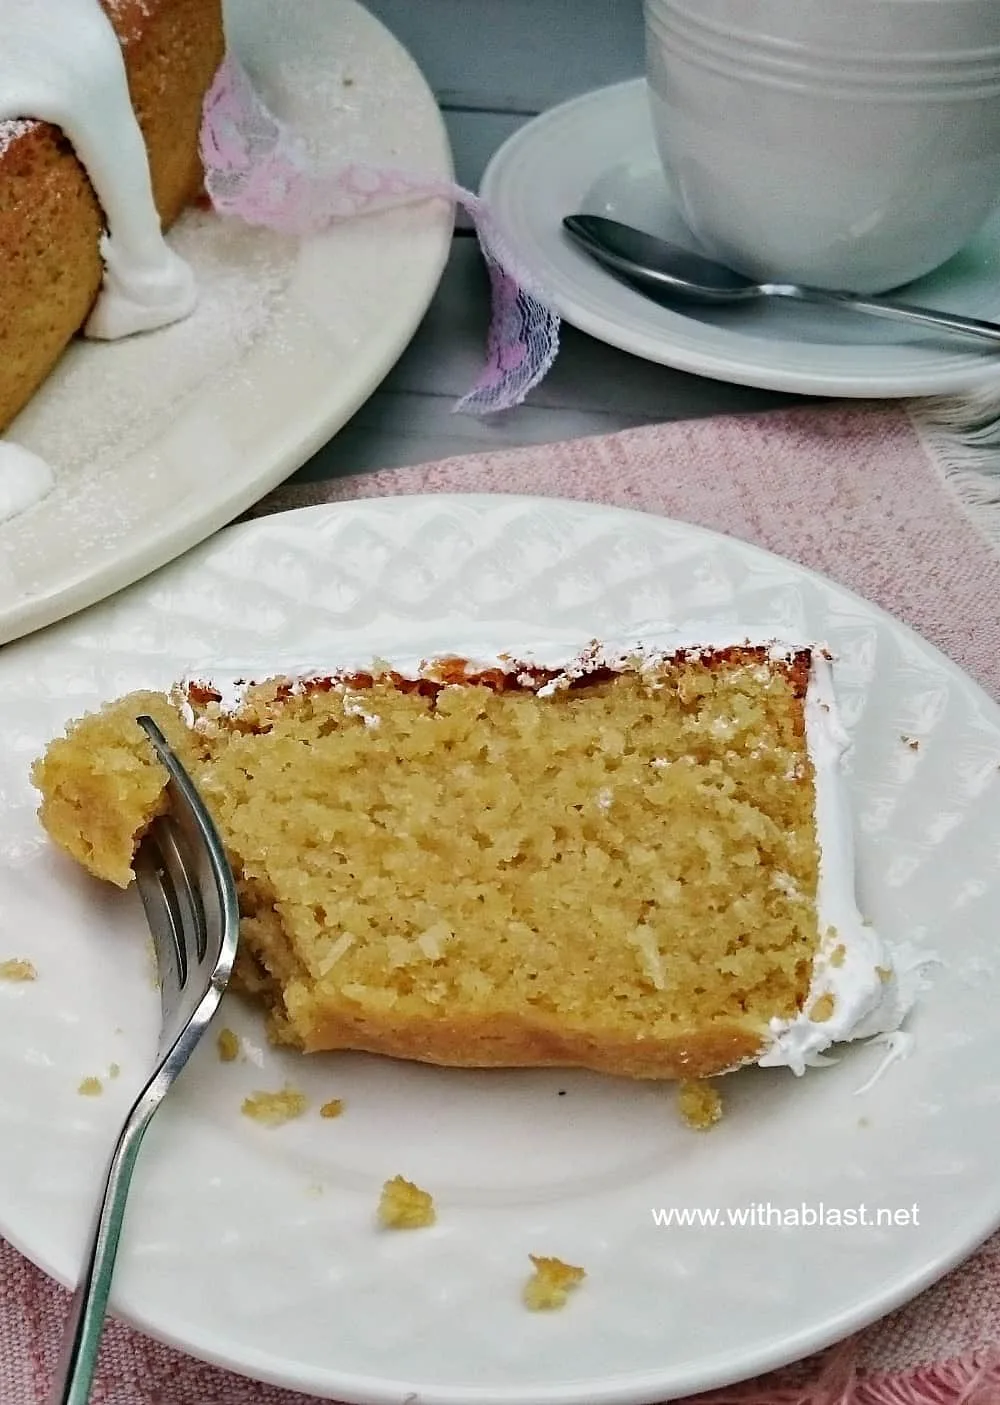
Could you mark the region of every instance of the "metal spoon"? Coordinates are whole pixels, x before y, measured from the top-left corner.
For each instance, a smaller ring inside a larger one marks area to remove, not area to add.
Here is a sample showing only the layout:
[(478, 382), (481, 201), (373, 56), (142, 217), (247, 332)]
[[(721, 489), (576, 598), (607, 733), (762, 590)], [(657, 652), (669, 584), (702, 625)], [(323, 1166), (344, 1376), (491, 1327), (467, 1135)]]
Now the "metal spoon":
[(938, 328), (1000, 344), (1000, 325), (976, 319), (844, 292), (830, 291), (789, 283), (759, 283), (721, 264), (612, 219), (596, 215), (576, 214), (564, 217), (563, 227), (581, 247), (610, 271), (667, 301), (727, 304), (777, 297), (835, 306), (896, 321)]

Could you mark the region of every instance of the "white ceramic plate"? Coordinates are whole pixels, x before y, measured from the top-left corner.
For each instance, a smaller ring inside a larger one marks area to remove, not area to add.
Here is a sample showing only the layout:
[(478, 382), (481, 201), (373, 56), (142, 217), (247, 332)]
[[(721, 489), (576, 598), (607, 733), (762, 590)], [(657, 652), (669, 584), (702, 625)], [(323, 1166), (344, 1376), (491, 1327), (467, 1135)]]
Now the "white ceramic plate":
[[(170, 237), (196, 267), (201, 305), (186, 323), (116, 344), (76, 343), (7, 434), (46, 457), (58, 473), (55, 491), (34, 509), (0, 526), (0, 643), (39, 628), (119, 589), (178, 555), (237, 516), (296, 469), (334, 434), (378, 386), (412, 336), (437, 286), (450, 246), (452, 210), (439, 200), (347, 223), (300, 243), (200, 213), (187, 213)], [(448, 142), (435, 100), (412, 60), (390, 34), (354, 0), (226, 0), (227, 37), (273, 110), (303, 133), (323, 162), (354, 161), (387, 164), (449, 180), (452, 172)]]
[[(885, 933), (936, 948), (947, 960), (912, 1020), (916, 1050), (860, 1096), (884, 1050), (852, 1047), (840, 1063), (798, 1079), (785, 1070), (746, 1070), (726, 1080), (726, 1118), (706, 1136), (680, 1126), (671, 1089), (564, 1072), (452, 1072), (359, 1056), (300, 1057), (266, 1048), (257, 1015), (228, 996), (223, 1020), (245, 1037), (250, 1058), (225, 1065), (204, 1045), (154, 1122), (140, 1158), (116, 1282), (115, 1308), (152, 1334), (248, 1374), (342, 1401), (434, 1405), (554, 1405), (649, 1402), (731, 1381), (818, 1348), (901, 1302), (955, 1263), (1000, 1222), (997, 1117), (1000, 1065), (993, 967), (1000, 882), (1000, 710), (951, 663), (875, 608), (821, 578), (739, 542), (664, 519), (580, 504), (497, 497), (417, 497), (309, 509), (234, 527), (121, 596), (0, 654), (0, 954), (36, 962), (37, 983), (0, 986), (0, 1229), (37, 1263), (65, 1282), (76, 1273), (95, 1189), (119, 1122), (153, 1057), (158, 1018), (137, 897), (103, 889), (50, 849), (35, 823), (28, 763), (67, 719), (130, 687), (168, 684), (188, 667), (323, 658), (544, 636), (567, 640), (626, 631), (640, 621), (763, 623), (781, 632), (828, 639), (838, 652), (840, 698), (855, 745), (849, 785), (860, 832), (861, 902)], [(918, 1208), (918, 1226), (874, 1229), (656, 1229), (653, 1209), (859, 1204), (888, 1209)], [(589, 1277), (562, 1313), (532, 1315), (519, 1302), (530, 1253), (554, 1254), (585, 1267)], [(373, 1217), (383, 1179), (399, 1172), (432, 1191), (440, 1209), (437, 1227), (414, 1233), (378, 1233)], [(309, 1095), (305, 1118), (269, 1131), (240, 1115), (242, 1097), (289, 1082)], [(316, 1107), (331, 1096), (347, 1102), (341, 1119), (321, 1121)], [(78, 1096), (85, 1075), (105, 1076), (103, 1097)]]
[[(568, 322), (602, 341), (649, 360), (716, 379), (773, 390), (825, 396), (896, 397), (946, 393), (1000, 380), (998, 353), (971, 342), (846, 313), (775, 301), (732, 308), (666, 309), (615, 280), (568, 240), (560, 225), (564, 215), (580, 211), (611, 216), (692, 248), (699, 247), (684, 224), (657, 157), (644, 79), (594, 91), (548, 111), (516, 132), (493, 157), (483, 178), (482, 191), (506, 231), (512, 249), (549, 295), (552, 304)], [(996, 215), (962, 253), (934, 274), (905, 289), (906, 301), (989, 319), (1000, 319), (1000, 215)]]

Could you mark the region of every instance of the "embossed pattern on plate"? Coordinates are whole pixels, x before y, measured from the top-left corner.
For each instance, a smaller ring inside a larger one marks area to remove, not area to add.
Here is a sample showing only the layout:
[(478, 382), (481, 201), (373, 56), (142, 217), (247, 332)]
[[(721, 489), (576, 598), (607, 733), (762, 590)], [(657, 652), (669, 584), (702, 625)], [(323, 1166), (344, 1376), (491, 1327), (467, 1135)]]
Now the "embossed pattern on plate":
[[(151, 1060), (158, 1026), (138, 900), (89, 882), (39, 835), (27, 771), (32, 758), (67, 719), (130, 687), (166, 685), (189, 667), (321, 658), (540, 637), (578, 641), (656, 618), (686, 626), (754, 623), (829, 642), (838, 655), (839, 694), (854, 743), (849, 782), (859, 833), (860, 892), (865, 910), (891, 937), (915, 936), (945, 959), (912, 1021), (916, 1050), (860, 1096), (883, 1051), (862, 1046), (800, 1080), (783, 1070), (747, 1070), (725, 1081), (726, 1118), (706, 1137), (679, 1125), (672, 1090), (561, 1072), (451, 1072), (357, 1056), (298, 1057), (266, 1048), (257, 1014), (228, 997), (223, 1020), (244, 1037), (246, 1059), (222, 1065), (210, 1043), (200, 1051), (151, 1129), (139, 1166), (117, 1278), (116, 1308), (152, 1334), (246, 1373), (337, 1400), (435, 1405), (649, 1402), (731, 1381), (818, 1348), (901, 1302), (962, 1257), (1000, 1221), (995, 1142), (1000, 1080), (993, 973), (1000, 876), (1000, 709), (939, 653), (870, 605), (811, 573), (738, 542), (668, 520), (590, 505), (501, 497), (422, 497), (312, 508), (233, 528), (127, 592), (0, 655), (0, 957), (27, 956), (40, 971), (36, 984), (0, 984), (0, 1229), (38, 1264), (65, 1281), (75, 1276), (95, 1187), (119, 1120)], [(662, 1207), (857, 1206), (919, 1208), (917, 1228), (656, 1228), (652, 1212)], [(440, 1211), (435, 1228), (410, 1234), (379, 1233), (373, 1217), (382, 1180), (399, 1172), (433, 1191)], [(530, 1315), (519, 1301), (530, 1253), (557, 1254), (589, 1274), (563, 1313)], [(239, 1115), (244, 1095), (290, 1082), (310, 1097), (308, 1115), (272, 1131)], [(102, 1098), (80, 1098), (76, 1087), (87, 1074), (105, 1078)], [(315, 1109), (330, 1096), (346, 1100), (344, 1116), (323, 1122)]]

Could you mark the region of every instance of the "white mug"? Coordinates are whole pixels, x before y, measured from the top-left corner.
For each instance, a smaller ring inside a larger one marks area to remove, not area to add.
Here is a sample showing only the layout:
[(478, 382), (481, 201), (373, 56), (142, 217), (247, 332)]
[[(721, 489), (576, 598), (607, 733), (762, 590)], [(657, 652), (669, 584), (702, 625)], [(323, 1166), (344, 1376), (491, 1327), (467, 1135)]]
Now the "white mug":
[(660, 157), (691, 229), (709, 254), (756, 278), (870, 293), (887, 291), (929, 272), (961, 249), (1000, 200), (1000, 0), (645, 0), (649, 97)]

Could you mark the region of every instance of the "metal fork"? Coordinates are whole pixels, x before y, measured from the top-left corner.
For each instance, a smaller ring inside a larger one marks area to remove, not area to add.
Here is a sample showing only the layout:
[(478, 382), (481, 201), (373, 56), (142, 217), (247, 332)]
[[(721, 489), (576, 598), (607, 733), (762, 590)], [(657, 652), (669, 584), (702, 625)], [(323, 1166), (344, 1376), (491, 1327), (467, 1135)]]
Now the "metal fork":
[(61, 1357), (49, 1405), (85, 1405), (89, 1397), (99, 1349), (129, 1187), (143, 1136), (150, 1120), (199, 1041), (217, 1009), (231, 973), (237, 948), (239, 913), (235, 884), (219, 835), (189, 776), (150, 717), (138, 717), (169, 776), (170, 813), (156, 819), (138, 847), (134, 869), (156, 952), (162, 1008), (162, 1023), (155, 1070), (128, 1114), (110, 1162), (83, 1269), (68, 1318)]

